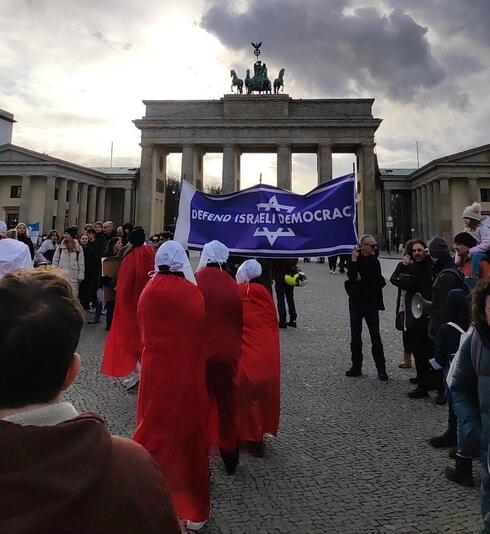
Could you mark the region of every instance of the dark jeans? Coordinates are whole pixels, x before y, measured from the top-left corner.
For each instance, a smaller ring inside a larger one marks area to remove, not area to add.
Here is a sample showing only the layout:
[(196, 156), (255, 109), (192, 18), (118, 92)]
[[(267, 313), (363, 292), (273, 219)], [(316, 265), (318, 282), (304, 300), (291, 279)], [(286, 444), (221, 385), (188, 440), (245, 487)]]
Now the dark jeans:
[(340, 255), (339, 268), (339, 270), (342, 274), (346, 269), (347, 271), (348, 267), (351, 256), (350, 254), (344, 254)]
[(333, 271), (337, 270), (336, 269), (338, 257), (337, 255), (333, 256), (328, 257), (329, 269)]
[(351, 333), (351, 352), (352, 366), (360, 370), (363, 362), (362, 345), (362, 320), (364, 319), (368, 327), (370, 335), (372, 347), (372, 354), (378, 373), (386, 371), (384, 352), (379, 329), (379, 310), (374, 308), (364, 308), (350, 301), (349, 302), (350, 323)]
[(402, 333), (403, 346), (405, 354), (412, 354), (412, 348), (409, 341), (409, 340), (406, 329)]
[(418, 386), (422, 389), (428, 391), (430, 383), (430, 370), (429, 357), (433, 352), (433, 342), (429, 337), (426, 328), (407, 328), (407, 338), (409, 346), (411, 347), (415, 362), (418, 380)]
[(286, 323), (286, 309), (285, 300), (287, 300), (288, 309), (289, 313), (290, 321), (296, 321), (297, 316), (294, 299), (294, 286), (290, 286), (286, 284), (276, 283), (275, 282), (275, 286), (277, 301), (277, 305), (280, 323)]

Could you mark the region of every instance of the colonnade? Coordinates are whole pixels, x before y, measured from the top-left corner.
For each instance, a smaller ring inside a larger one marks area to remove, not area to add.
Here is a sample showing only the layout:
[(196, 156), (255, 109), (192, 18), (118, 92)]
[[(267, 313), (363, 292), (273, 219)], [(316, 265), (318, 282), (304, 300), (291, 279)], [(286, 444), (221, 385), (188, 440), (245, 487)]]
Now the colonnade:
[(452, 239), (452, 225), (450, 189), (451, 184), (449, 176), (416, 186), (412, 189), (412, 220), (413, 236), (422, 239), (427, 240), (435, 235), (439, 235), (445, 238)]
[[(93, 223), (98, 220), (102, 221), (106, 220), (106, 210), (108, 202), (106, 198), (107, 191), (115, 190), (117, 188), (108, 188), (53, 175), (41, 178), (45, 179), (44, 190), (44, 214), (41, 231), (45, 233), (54, 227), (59, 232), (63, 232), (65, 226), (77, 225), (82, 228), (87, 222)], [(19, 208), (19, 222), (32, 222), (30, 215), (30, 206), (41, 199), (32, 199), (32, 181), (40, 176), (22, 176), (22, 184)], [(132, 220), (133, 191), (126, 187), (124, 191), (123, 214), (123, 221), (127, 222)]]
[[(220, 147), (223, 154), (222, 175), (222, 193), (229, 193), (240, 190), (240, 158), (243, 153), (277, 153), (277, 186), (291, 191), (292, 185), (292, 152), (301, 153), (301, 144), (292, 142), (275, 144), (225, 143), (210, 146), (188, 143), (178, 146), (167, 146), (163, 144), (142, 143), (140, 178), (138, 185), (136, 221), (145, 228), (159, 229), (162, 222), (155, 219), (161, 216), (159, 206), (163, 198), (163, 192), (159, 190), (158, 181), (166, 181), (167, 156), (174, 152), (182, 151), (181, 177), (191, 183), (199, 190), (203, 190), (203, 159), (206, 152), (220, 152)], [(316, 145), (317, 163), (317, 184), (324, 183), (332, 179), (332, 152), (355, 153), (357, 158), (358, 180), (358, 206), (363, 214), (359, 219), (359, 231), (376, 234), (379, 224), (377, 212), (374, 155), (374, 143), (365, 143), (353, 145), (335, 145), (335, 143), (320, 143)]]

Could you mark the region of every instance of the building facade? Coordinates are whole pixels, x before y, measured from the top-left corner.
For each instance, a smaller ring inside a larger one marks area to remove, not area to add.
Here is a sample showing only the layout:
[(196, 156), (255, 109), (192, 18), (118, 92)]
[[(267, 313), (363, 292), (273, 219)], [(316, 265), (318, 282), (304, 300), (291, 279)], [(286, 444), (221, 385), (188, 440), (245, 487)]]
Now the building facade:
[(81, 227), (88, 222), (112, 220), (117, 224), (134, 220), (135, 186), (138, 175), (138, 169), (117, 168), (88, 168), (8, 143), (0, 146), (0, 220), (5, 220), (9, 227), (14, 227), (19, 222), (30, 224), (39, 223), (40, 234), (46, 234), (51, 228), (62, 232), (68, 225), (77, 225)]
[[(463, 209), (474, 202), (480, 202), (484, 213), (490, 215), (490, 143), (434, 160), (419, 169), (379, 169), (378, 180), (382, 200), (383, 218), (382, 236), (386, 240), (391, 230), (393, 237), (396, 231), (402, 234), (401, 240), (415, 237), (427, 240), (436, 235), (440, 235), (450, 243), (455, 234), (463, 230), (462, 213)], [(393, 227), (386, 224), (393, 222)]]

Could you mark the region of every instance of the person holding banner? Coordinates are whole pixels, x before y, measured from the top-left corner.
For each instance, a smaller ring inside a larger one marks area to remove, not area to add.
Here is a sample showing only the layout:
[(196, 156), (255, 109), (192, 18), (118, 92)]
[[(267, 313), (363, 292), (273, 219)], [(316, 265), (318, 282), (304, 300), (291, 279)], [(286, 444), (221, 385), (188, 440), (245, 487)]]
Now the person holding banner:
[(240, 289), (243, 306), (243, 327), (241, 351), (236, 379), (237, 391), (237, 426), (239, 438), (247, 442), (250, 450), (257, 457), (264, 457), (264, 443), (263, 438), (265, 434), (277, 435), (280, 413), (280, 348), (279, 333), (276, 312), (272, 296), (262, 284), (257, 282), (262, 273), (261, 265), (255, 260), (247, 260), (238, 269), (236, 277)]
[(239, 447), (235, 423), (235, 386), (234, 382), (241, 348), (242, 328), (242, 304), (240, 291), (236, 282), (226, 271), (226, 265), (229, 255), (229, 249), (219, 241), (214, 240), (204, 245), (196, 276), (197, 284), (203, 295), (206, 309), (206, 384), (210, 402), (210, 444), (217, 443), (228, 475), (234, 475), (239, 461)]
[[(289, 274), (295, 274), (298, 270), (297, 264), (299, 258), (274, 259), (273, 266), (273, 275), (276, 294), (279, 319), (279, 328), (284, 329), (289, 326), (296, 328), (297, 324), (297, 315), (294, 298), (294, 285), (291, 285), (286, 282), (286, 276)], [(286, 300), (289, 314), (289, 322), (287, 322), (286, 305)]]
[(134, 440), (144, 446), (152, 455), (160, 466), (166, 480), (176, 513), (189, 530), (198, 530), (208, 521), (210, 510), (207, 423), (206, 362), (205, 358), (206, 318), (205, 301), (197, 285), (185, 251), (179, 243), (169, 240), (160, 247), (155, 258), (155, 274), (142, 292), (138, 305), (137, 318), (140, 325), (143, 350), (141, 361), (141, 381), (139, 390), (137, 410), (137, 425)]

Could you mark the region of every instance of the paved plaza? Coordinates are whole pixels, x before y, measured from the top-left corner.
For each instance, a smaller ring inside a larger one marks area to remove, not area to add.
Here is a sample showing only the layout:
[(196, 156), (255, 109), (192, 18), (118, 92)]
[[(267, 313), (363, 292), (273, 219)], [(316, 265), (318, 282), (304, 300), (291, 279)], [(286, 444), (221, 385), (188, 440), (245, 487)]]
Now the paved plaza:
[[(368, 345), (365, 351), (364, 376), (348, 379), (344, 374), (349, 365), (349, 330), (347, 301), (343, 286), (345, 276), (328, 274), (328, 265), (304, 264), (308, 285), (295, 291), (299, 315), (298, 328), (281, 331), (282, 357), (282, 406), (280, 432), (277, 439), (268, 439), (265, 459), (256, 459), (244, 452), (236, 476), (227, 476), (219, 458), (214, 454), (211, 459), (212, 477), (212, 519), (201, 532), (205, 534), (305, 533), (380, 534), (443, 533), (474, 534), (479, 531), (479, 492), (447, 481), (443, 475), (444, 468), (451, 463), (446, 450), (438, 451), (427, 445), (427, 438), (444, 430), (448, 407), (437, 407), (432, 400), (412, 400), (407, 398), (408, 380), (416, 372), (398, 369), (401, 353), (401, 335), (394, 328), (395, 288), (388, 283), (384, 292), (387, 311), (382, 314), (381, 328), (390, 379), (386, 384), (378, 380)], [(103, 325), (86, 325), (79, 348), (82, 358), (82, 375), (66, 395), (80, 410), (92, 410), (104, 416), (112, 432), (130, 437), (134, 431), (136, 394), (126, 392), (118, 381), (100, 375), (99, 368), (105, 336)], [(396, 264), (395, 260), (382, 260), (384, 275), (388, 278)]]

